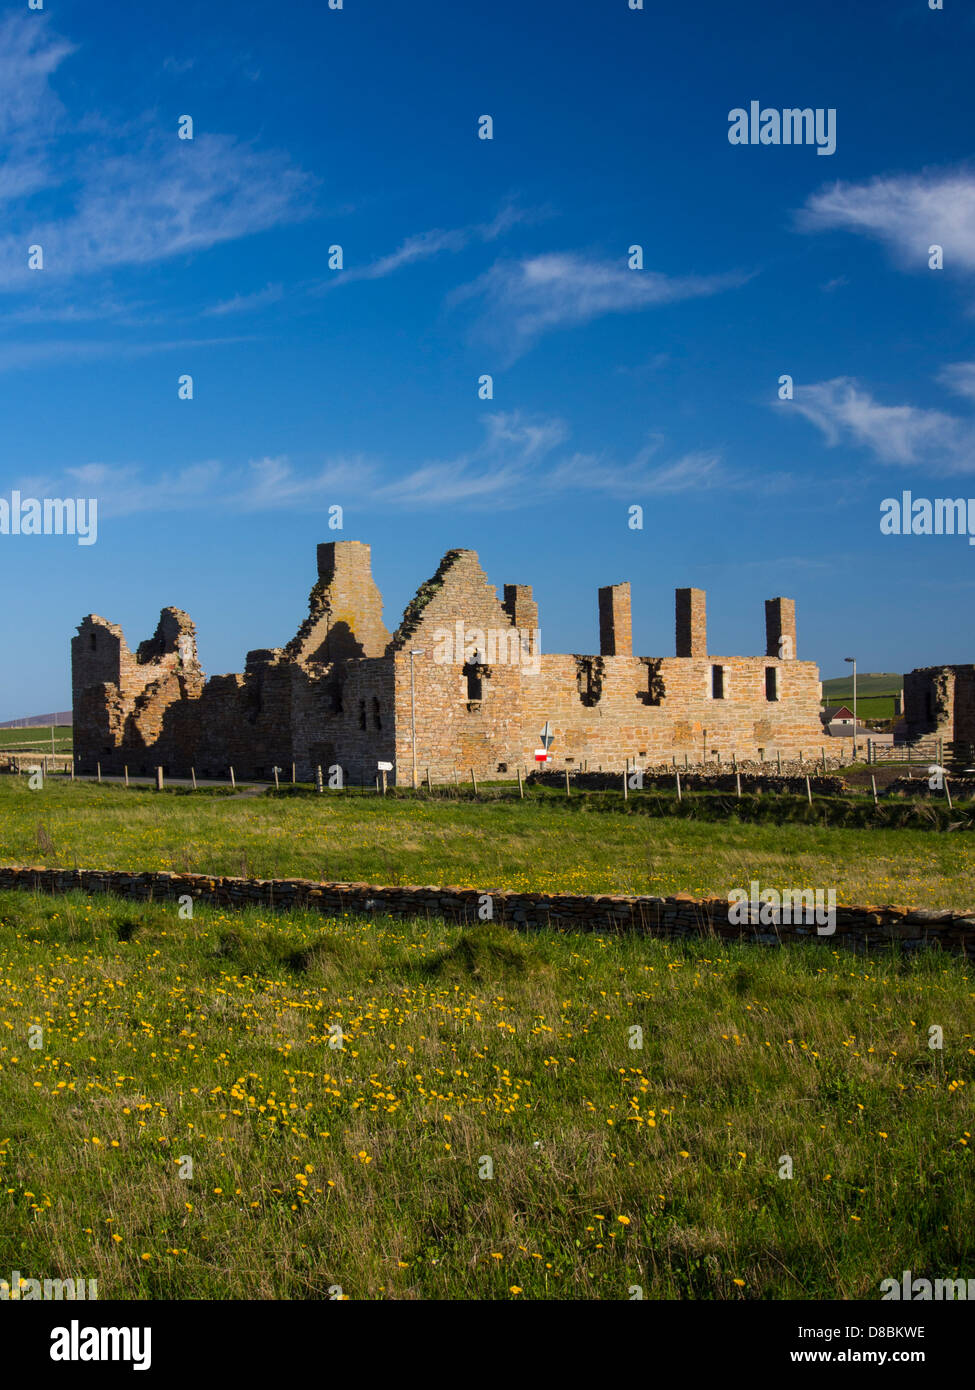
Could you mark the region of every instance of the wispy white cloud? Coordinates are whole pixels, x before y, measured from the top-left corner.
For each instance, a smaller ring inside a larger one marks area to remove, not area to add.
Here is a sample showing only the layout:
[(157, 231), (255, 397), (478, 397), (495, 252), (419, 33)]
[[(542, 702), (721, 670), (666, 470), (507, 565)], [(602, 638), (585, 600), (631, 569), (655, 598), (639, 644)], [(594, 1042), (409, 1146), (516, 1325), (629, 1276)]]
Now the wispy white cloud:
[[(838, 378), (798, 388), (793, 402), (776, 406), (782, 409), (795, 409), (819, 429), (830, 446), (849, 443), (866, 448), (881, 462), (899, 465), (923, 465), (942, 472), (975, 471), (975, 422), (940, 410), (909, 405), (884, 405), (852, 378)], [(972, 377), (957, 377), (963, 395), (972, 385)], [(969, 369), (974, 364), (955, 364)]]
[(49, 485), (46, 495), (80, 495), (97, 497), (100, 515), (106, 518), (149, 512), (165, 512), (197, 506), (216, 493), (221, 483), (223, 471), (219, 462), (211, 460), (153, 477), (147, 477), (142, 469), (132, 466), (120, 466), (92, 463), (65, 470), (71, 486)]
[(649, 497), (741, 485), (723, 466), (718, 454), (701, 452), (667, 457), (662, 439), (652, 439), (630, 459), (617, 460), (609, 453), (566, 452), (570, 433), (564, 421), (498, 413), (482, 418), (483, 438), (472, 450), (448, 458), (428, 460), (400, 475), (375, 458), (353, 455), (330, 457), (312, 469), (299, 467), (284, 454), (251, 460), (245, 467), (231, 467), (213, 460), (160, 474), (132, 465), (91, 464), (67, 470), (61, 479), (28, 480), (33, 495), (94, 495), (107, 516), (197, 508), (211, 502), (225, 511), (248, 513), (327, 510), (328, 505), (362, 503), (385, 509), (455, 507), (509, 510), (571, 494), (614, 497), (637, 503)]
[(284, 292), (282, 284), (269, 284), (262, 290), (247, 294), (236, 294), (232, 298), (213, 305), (203, 311), (205, 316), (223, 316), (236, 313), (250, 312), (281, 300)]
[(675, 459), (654, 461), (662, 446), (661, 440), (651, 440), (633, 459), (620, 461), (607, 454), (572, 452), (563, 456), (561, 450), (569, 438), (568, 428), (562, 420), (531, 420), (517, 413), (499, 413), (486, 418), (484, 440), (475, 449), (447, 460), (428, 462), (375, 491), (377, 500), (404, 506), (424, 506), (489, 503), (492, 507), (511, 509), (525, 506), (529, 498), (535, 501), (578, 492), (637, 500), (648, 494), (678, 493), (732, 482), (716, 454), (691, 454)]
[(392, 252), (360, 267), (354, 266), (330, 277), (317, 287), (320, 293), (359, 281), (385, 278), (404, 268), (446, 253), (459, 253), (472, 244), (494, 242), (517, 224), (532, 223), (547, 215), (545, 209), (522, 209), (510, 201), (505, 203), (496, 215), (490, 221), (453, 229), (431, 229), (407, 238)]
[(946, 268), (959, 267), (967, 271), (975, 270), (975, 170), (959, 169), (951, 171), (927, 171), (913, 175), (878, 177), (866, 183), (837, 182), (812, 195), (796, 216), (799, 229), (810, 232), (840, 228), (878, 240), (889, 248), (898, 262), (908, 268), (927, 269), (929, 246), (936, 244), (944, 248)]
[(939, 374), (937, 380), (953, 393), (975, 401), (975, 362), (964, 362), (946, 365)]
[[(314, 181), (281, 152), (264, 150), (232, 135), (201, 131), (193, 141), (177, 140), (175, 124), (167, 136), (148, 123), (140, 130), (127, 130), (111, 148), (112, 127), (105, 121), (97, 155), (77, 140), (78, 119), (71, 121), (51, 81), (75, 47), (55, 34), (47, 17), (23, 11), (0, 23), (0, 205), (4, 212), (4, 234), (0, 239), (0, 291), (24, 290), (42, 275), (46, 282), (126, 266), (143, 265), (248, 236), (307, 215)], [(64, 214), (37, 216), (28, 197), (42, 189), (57, 191), (64, 204)], [(44, 247), (44, 271), (29, 270), (26, 249), (35, 243)]]
[(122, 360), (175, 351), (189, 352), (203, 348), (221, 347), (254, 340), (249, 335), (242, 336), (202, 339), (194, 338), (166, 341), (127, 342), (115, 340), (70, 339), (41, 341), (28, 343), (0, 343), (0, 373), (24, 369), (51, 363), (79, 365), (106, 359)]
[(589, 259), (575, 252), (550, 252), (513, 260), (499, 261), (475, 281), (453, 292), (452, 303), (472, 299), (481, 301), (482, 313), (476, 330), (482, 335), (505, 344), (513, 357), (521, 354), (546, 332), (587, 322), (606, 314), (634, 312), (682, 300), (712, 295), (742, 284), (749, 277), (739, 273), (705, 276), (669, 276), (659, 272), (630, 270), (624, 260), (612, 261)]
[(330, 459), (320, 468), (310, 473), (301, 473), (286, 456), (267, 457), (250, 462), (244, 475), (237, 478), (228, 494), (228, 504), (241, 511), (294, 510), (343, 502), (348, 498), (359, 498), (367, 494), (378, 473), (377, 465), (363, 456), (338, 457)]

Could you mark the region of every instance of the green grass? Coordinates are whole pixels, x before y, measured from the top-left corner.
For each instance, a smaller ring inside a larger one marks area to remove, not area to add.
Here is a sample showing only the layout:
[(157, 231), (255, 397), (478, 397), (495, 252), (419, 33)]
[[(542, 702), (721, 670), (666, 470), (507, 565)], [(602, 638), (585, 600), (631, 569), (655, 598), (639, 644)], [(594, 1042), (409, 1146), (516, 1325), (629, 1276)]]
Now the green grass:
[[(873, 720), (890, 719), (894, 717), (894, 695), (872, 696), (861, 697), (858, 690), (857, 705), (857, 720)], [(852, 699), (838, 702), (847, 704), (852, 711)], [(836, 701), (831, 699), (823, 704), (836, 705)]]
[[(50, 727), (37, 726), (28, 728), (0, 729), (0, 750), (11, 748), (21, 749), (25, 751), (51, 752), (51, 732)], [(73, 730), (71, 726), (56, 726), (55, 731), (55, 751), (59, 753), (71, 752), (73, 745)]]
[[(903, 692), (903, 676), (897, 673), (863, 674), (858, 673), (857, 680), (858, 707), (862, 696), (892, 696)], [(852, 673), (822, 681), (824, 703), (832, 705), (852, 702), (853, 688)]]
[[(814, 824), (745, 823), (727, 815), (719, 821), (641, 815), (632, 796), (627, 811), (591, 811), (581, 796), (567, 804), (554, 794), (527, 800), (433, 800), (351, 795), (227, 797), (204, 794), (176, 796), (48, 779), (43, 790), (29, 791), (26, 778), (0, 777), (0, 862), (67, 867), (186, 871), (398, 884), (450, 884), (496, 890), (722, 895), (757, 878), (763, 887), (835, 887), (839, 903), (888, 902), (920, 906), (971, 908), (975, 905), (975, 836), (930, 830), (832, 828)], [(770, 814), (776, 814), (774, 798), (764, 798)]]
[[(932, 953), (867, 959), (816, 944), (777, 949), (720, 944), (452, 928), (439, 921), (409, 923), (200, 909), (187, 921), (167, 906), (9, 892), (0, 896), (0, 1275), (97, 1278), (99, 1298), (288, 1298), (627, 1299), (638, 1285), (646, 1298), (878, 1298), (884, 1276), (975, 1276), (975, 1188), (971, 1173), (972, 966)], [(944, 1050), (928, 1048), (929, 1025), (943, 1028)]]

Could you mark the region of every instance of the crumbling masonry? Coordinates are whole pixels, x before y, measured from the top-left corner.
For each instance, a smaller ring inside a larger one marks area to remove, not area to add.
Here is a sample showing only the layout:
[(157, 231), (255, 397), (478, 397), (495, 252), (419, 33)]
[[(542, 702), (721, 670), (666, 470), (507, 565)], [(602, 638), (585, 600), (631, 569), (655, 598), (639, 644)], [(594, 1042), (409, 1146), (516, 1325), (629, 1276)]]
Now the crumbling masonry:
[(911, 741), (936, 735), (942, 740), (949, 756), (963, 763), (970, 762), (975, 750), (975, 663), (918, 668), (904, 675), (903, 698), (903, 719), (897, 733)]
[(505, 585), (500, 601), (472, 550), (451, 550), (411, 602), (395, 635), (382, 624), (382, 598), (372, 578), (369, 546), (352, 540), (319, 545), (317, 582), (311, 592), (308, 616), (286, 647), (249, 651), (244, 673), (206, 677), (198, 662), (194, 624), (179, 608), (164, 608), (155, 635), (131, 653), (119, 627), (93, 614), (83, 620), (72, 643), (75, 754), (79, 772), (151, 774), (158, 765), (170, 776), (228, 777), (270, 778), (275, 766), (306, 781), (339, 766), (345, 781), (372, 785), (380, 762), (393, 763), (390, 783), (410, 784), (414, 759), (412, 705), (415, 701), (416, 768), (442, 781), (471, 770), (482, 779), (515, 776), (518, 767), (530, 767), (546, 720), (554, 736), (551, 766), (621, 768), (634, 759), (652, 763), (686, 755), (692, 764), (717, 751), (726, 759), (815, 750), (823, 743), (818, 667), (797, 660), (794, 603), (781, 597), (766, 602), (766, 655), (751, 657), (714, 656), (707, 651), (705, 596), (698, 588), (677, 590), (675, 658), (633, 656), (629, 583), (599, 589), (600, 653), (587, 655), (547, 654), (540, 651), (537, 607), (529, 585)]

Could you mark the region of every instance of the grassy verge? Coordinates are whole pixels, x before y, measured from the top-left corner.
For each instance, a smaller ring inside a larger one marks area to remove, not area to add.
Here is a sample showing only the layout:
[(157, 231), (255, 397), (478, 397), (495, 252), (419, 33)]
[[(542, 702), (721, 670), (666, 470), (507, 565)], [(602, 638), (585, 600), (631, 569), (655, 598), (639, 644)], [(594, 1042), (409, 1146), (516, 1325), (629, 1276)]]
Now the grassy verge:
[(59, 785), (49, 780), (42, 791), (30, 792), (24, 779), (0, 779), (0, 862), (53, 866), (188, 871), (397, 884), (452, 884), (498, 890), (722, 895), (757, 878), (763, 887), (835, 887), (839, 903), (888, 902), (918, 906), (972, 908), (975, 895), (975, 838), (905, 829), (835, 829), (816, 824), (747, 824), (733, 816), (717, 822), (606, 811), (591, 815), (555, 796), (519, 801), (439, 801), (339, 795), (331, 797), (171, 797), (80, 783)]
[[(437, 921), (411, 924), (198, 909), (189, 922), (160, 905), (0, 894), (0, 967), (6, 984), (0, 1019), (0, 1269), (38, 1278), (97, 1277), (100, 1298), (350, 1298), (627, 1299), (638, 1285), (646, 1298), (876, 1298), (884, 1276), (975, 1276), (975, 1184), (971, 1183), (972, 967), (937, 955), (863, 960), (814, 944), (768, 951), (755, 947), (455, 929)], [(928, 1048), (929, 1025), (943, 1028), (943, 1050)], [(43, 1026), (39, 1047), (29, 1046), (30, 1026)]]

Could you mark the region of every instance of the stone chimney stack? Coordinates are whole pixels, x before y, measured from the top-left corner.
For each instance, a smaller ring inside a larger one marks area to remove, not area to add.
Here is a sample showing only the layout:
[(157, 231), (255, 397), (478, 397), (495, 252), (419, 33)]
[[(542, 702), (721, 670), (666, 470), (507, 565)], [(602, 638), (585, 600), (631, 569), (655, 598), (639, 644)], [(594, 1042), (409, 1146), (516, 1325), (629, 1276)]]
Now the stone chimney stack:
[(600, 653), (604, 656), (632, 656), (631, 594), (629, 581), (614, 585), (601, 587), (598, 591), (600, 642)]
[(535, 633), (538, 628), (538, 607), (533, 598), (532, 586), (521, 584), (504, 584), (503, 589), (503, 601), (502, 606), (521, 635), (523, 650), (531, 655), (535, 649)]
[(705, 657), (707, 653), (706, 610), (706, 595), (704, 590), (695, 588), (678, 588), (676, 592), (676, 656), (681, 657)]
[(797, 655), (797, 636), (795, 612), (795, 601), (788, 598), (778, 597), (765, 601), (766, 642), (766, 656), (784, 659), (795, 659)]

